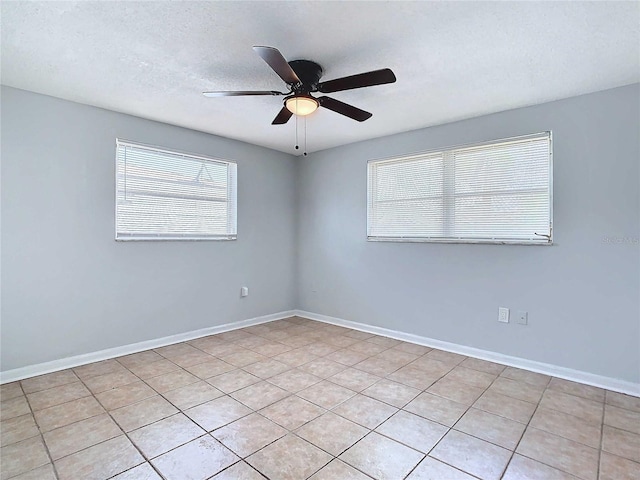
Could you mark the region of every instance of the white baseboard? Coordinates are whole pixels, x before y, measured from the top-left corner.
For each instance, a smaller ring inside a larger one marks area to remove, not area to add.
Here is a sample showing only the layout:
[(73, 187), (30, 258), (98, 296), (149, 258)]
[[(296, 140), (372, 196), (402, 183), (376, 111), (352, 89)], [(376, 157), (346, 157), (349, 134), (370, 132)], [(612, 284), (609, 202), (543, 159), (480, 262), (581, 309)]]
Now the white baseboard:
[(121, 356), (203, 337), (295, 316), (301, 317), (426, 346), (536, 372), (635, 396), (640, 396), (640, 384), (572, 369), (452, 343), (407, 333), (300, 310), (291, 310), (183, 333), (108, 349), (0, 372), (0, 384), (66, 369)]
[(325, 315), (295, 309), (295, 315), (306, 318), (365, 332), (405, 341), (485, 360), (565, 379), (610, 390), (635, 396), (640, 396), (640, 384), (563, 367), (475, 348), (384, 328), (355, 322)]
[(87, 364), (164, 346), (238, 329), (282, 319), (295, 315), (295, 311), (284, 311), (278, 313), (266, 315), (249, 319), (206, 328), (122, 346), (56, 360), (0, 372), (0, 384), (6, 383), (26, 378), (62, 370)]

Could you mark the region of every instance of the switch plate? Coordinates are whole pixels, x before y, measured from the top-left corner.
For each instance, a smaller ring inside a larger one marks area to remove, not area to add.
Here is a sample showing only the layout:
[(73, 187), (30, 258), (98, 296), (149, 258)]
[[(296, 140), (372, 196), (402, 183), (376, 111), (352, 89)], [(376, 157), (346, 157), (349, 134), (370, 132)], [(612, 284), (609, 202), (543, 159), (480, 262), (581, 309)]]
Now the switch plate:
[(509, 309), (505, 307), (499, 307), (498, 317), (498, 321), (504, 323), (509, 323)]
[(241, 291), (240, 296), (243, 297), (247, 297), (249, 293), (249, 291), (248, 287), (243, 286), (242, 288), (241, 286)]
[(517, 322), (519, 324), (523, 325), (527, 325), (528, 323), (528, 312), (524, 311), (518, 311)]

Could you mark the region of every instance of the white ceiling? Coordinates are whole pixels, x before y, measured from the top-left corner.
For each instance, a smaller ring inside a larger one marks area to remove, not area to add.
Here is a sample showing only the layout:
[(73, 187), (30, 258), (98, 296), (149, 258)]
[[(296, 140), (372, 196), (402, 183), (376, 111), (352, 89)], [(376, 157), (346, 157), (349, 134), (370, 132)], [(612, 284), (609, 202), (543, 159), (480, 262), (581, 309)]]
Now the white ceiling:
[(288, 60), (304, 58), (318, 62), (325, 70), (324, 80), (389, 67), (397, 74), (397, 83), (337, 93), (333, 97), (373, 113), (369, 120), (361, 124), (323, 108), (307, 118), (307, 147), (310, 152), (385, 135), (610, 88), (640, 81), (640, 2), (332, 2), (308, 1), (286, 2), (146, 2), (112, 1), (48, 2), (1, 2), (1, 81), (6, 85), (118, 111), (294, 153), (295, 120), (283, 126), (269, 125), (281, 107), (282, 97), (246, 97), (204, 98), (200, 92), (207, 90), (286, 90), (283, 81), (251, 50), (252, 45), (276, 46)]

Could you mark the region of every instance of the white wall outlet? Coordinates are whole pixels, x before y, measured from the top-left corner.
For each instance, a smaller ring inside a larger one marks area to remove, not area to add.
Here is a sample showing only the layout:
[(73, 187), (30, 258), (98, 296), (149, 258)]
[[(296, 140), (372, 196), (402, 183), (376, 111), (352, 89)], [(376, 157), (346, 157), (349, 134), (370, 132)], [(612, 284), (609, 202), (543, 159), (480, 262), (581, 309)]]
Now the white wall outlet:
[(498, 321), (504, 323), (509, 323), (509, 308), (503, 307), (499, 307), (498, 316)]
[(527, 325), (528, 323), (528, 312), (524, 311), (518, 311), (517, 322), (519, 324), (523, 325)]
[(242, 297), (247, 297), (249, 293), (249, 291), (248, 287), (244, 286), (240, 288), (242, 289), (241, 290), (240, 295)]

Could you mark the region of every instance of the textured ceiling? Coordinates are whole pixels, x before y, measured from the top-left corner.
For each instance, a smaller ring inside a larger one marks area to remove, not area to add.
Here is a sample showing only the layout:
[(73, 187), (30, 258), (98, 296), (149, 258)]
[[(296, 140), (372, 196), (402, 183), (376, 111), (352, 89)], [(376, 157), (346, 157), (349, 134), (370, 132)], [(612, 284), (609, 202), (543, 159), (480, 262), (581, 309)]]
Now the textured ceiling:
[(307, 118), (307, 147), (309, 152), (385, 135), (638, 82), (640, 78), (640, 2), (294, 2), (148, 2), (112, 1), (52, 2), (1, 1), (1, 81), (6, 85), (109, 109), (294, 153), (295, 120), (283, 126), (269, 125), (281, 106), (282, 97), (247, 97), (203, 98), (202, 90), (285, 90), (285, 85), (251, 49), (252, 45), (276, 46), (288, 60), (304, 58), (318, 62), (325, 69), (324, 80), (387, 67), (395, 72), (398, 83), (330, 94), (335, 98), (374, 113), (371, 119), (361, 124), (323, 108)]

